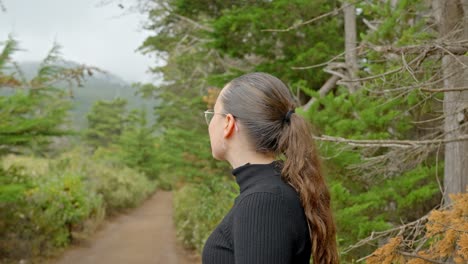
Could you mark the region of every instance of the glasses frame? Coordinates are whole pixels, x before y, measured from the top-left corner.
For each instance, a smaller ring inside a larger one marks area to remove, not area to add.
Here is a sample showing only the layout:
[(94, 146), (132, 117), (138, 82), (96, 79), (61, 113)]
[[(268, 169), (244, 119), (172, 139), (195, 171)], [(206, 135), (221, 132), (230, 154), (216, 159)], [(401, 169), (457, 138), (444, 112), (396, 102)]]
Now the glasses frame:
[(213, 119), (214, 115), (218, 114), (226, 116), (228, 114), (224, 113), (217, 113), (213, 110), (209, 109), (211, 110), (208, 110), (204, 111), (204, 115), (206, 123), (209, 127), (210, 124), (212, 119)]

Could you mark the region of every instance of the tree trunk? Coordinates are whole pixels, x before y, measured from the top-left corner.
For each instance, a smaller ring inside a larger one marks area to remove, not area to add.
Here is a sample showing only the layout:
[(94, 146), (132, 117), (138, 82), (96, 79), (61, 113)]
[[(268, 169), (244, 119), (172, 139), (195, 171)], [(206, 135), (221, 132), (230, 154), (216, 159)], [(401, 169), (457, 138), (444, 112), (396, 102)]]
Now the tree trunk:
[(345, 30), (345, 58), (349, 75), (349, 79), (347, 85), (351, 93), (353, 93), (357, 91), (359, 87), (359, 82), (353, 82), (353, 80), (357, 79), (358, 66), (357, 59), (357, 52), (356, 48), (357, 44), (356, 14), (355, 6), (352, 4), (344, 2), (345, 6), (343, 10), (344, 14)]
[[(468, 0), (433, 0), (433, 9), (436, 20), (438, 24), (440, 38), (444, 38), (444, 41), (454, 42), (468, 40)], [(468, 141), (449, 142), (445, 146), (444, 187), (444, 200), (447, 205), (450, 201), (449, 194), (465, 192), (468, 184)], [(444, 125), (445, 139), (455, 138), (468, 133), (467, 123), (468, 107), (468, 90), (444, 93), (443, 110), (445, 116)], [(461, 55), (446, 54), (443, 58), (442, 63), (444, 77), (444, 88), (468, 87), (468, 57)]]

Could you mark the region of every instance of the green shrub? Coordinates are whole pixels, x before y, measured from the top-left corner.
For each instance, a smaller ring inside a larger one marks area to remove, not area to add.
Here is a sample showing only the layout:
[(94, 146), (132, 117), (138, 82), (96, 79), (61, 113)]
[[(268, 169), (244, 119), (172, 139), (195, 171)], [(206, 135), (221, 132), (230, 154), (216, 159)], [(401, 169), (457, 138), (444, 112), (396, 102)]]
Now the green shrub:
[(44, 181), (39, 181), (36, 186), (25, 193), (26, 202), (31, 206), (30, 210), (24, 217), (29, 218), (34, 224), (38, 233), (48, 243), (52, 244), (51, 247), (61, 247), (65, 246), (70, 242), (72, 227), (77, 226), (84, 222), (93, 212), (97, 212), (98, 208), (102, 207), (102, 197), (95, 193), (89, 191), (81, 175), (65, 174), (49, 177)]
[[(83, 225), (85, 220), (99, 214), (102, 209), (102, 197), (94, 193), (89, 193), (87, 187), (83, 181), (82, 176), (70, 174), (57, 175), (51, 174), (40, 177), (31, 177), (27, 179), (27, 168), (10, 165), (7, 171), (2, 168), (2, 177), (4, 184), (8, 178), (12, 181), (4, 186), (21, 186), (21, 188), (10, 188), (10, 193), (16, 189), (15, 199), (2, 199), (0, 214), (2, 225), (0, 235), (4, 238), (1, 242), (0, 255), (7, 258), (32, 257), (39, 255), (50, 255), (58, 248), (68, 245), (73, 238), (72, 231), (80, 231), (85, 229)], [(2, 190), (3, 194), (8, 193)]]
[(157, 183), (148, 179), (145, 175), (127, 167), (119, 164), (114, 160), (103, 160), (102, 158), (96, 159), (91, 157), (87, 157), (85, 153), (80, 148), (63, 155), (53, 162), (53, 166), (58, 170), (64, 169), (73, 172), (81, 172), (84, 176), (89, 186), (93, 191), (102, 195), (103, 197), (107, 212), (114, 213), (122, 209), (134, 207), (139, 204), (151, 194), (153, 193), (157, 186)]
[(100, 160), (94, 160), (79, 150), (75, 150), (52, 160), (21, 156), (8, 156), (0, 161), (0, 262), (10, 259), (27, 258), (52, 255), (57, 249), (68, 245), (71, 241), (84, 239), (95, 230), (102, 221), (106, 213), (111, 213), (138, 205), (156, 189), (156, 183), (147, 179), (144, 175), (124, 166), (120, 166), (113, 163)]
[(232, 206), (234, 199), (238, 192), (238, 188), (234, 181), (220, 177), (214, 179), (208, 184), (187, 184), (175, 191), (174, 202), (175, 214), (174, 214), (178, 238), (187, 246), (195, 249), (200, 253), (206, 240), (213, 230), (219, 223)]
[(101, 164), (94, 164), (93, 172), (88, 172), (88, 176), (93, 178), (95, 186), (97, 192), (103, 195), (107, 208), (111, 213), (122, 209), (134, 207), (141, 203), (145, 199), (155, 190), (156, 183), (149, 180), (142, 174), (126, 167), (118, 168), (111, 168), (104, 166)]
[(172, 174), (166, 173), (167, 174), (163, 174), (159, 175), (158, 180), (158, 187), (163, 190), (167, 190), (168, 191), (173, 189), (175, 187), (172, 185), (175, 185), (177, 180)]

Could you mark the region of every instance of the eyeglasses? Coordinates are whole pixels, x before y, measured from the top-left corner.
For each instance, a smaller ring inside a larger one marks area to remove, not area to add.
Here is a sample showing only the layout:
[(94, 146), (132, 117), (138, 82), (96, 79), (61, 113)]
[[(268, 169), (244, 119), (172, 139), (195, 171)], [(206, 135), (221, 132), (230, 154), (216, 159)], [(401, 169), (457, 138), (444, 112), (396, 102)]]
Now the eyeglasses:
[(223, 113), (215, 113), (214, 110), (208, 110), (204, 112), (205, 120), (207, 124), (208, 125), (209, 125), (211, 121), (215, 114), (227, 115)]

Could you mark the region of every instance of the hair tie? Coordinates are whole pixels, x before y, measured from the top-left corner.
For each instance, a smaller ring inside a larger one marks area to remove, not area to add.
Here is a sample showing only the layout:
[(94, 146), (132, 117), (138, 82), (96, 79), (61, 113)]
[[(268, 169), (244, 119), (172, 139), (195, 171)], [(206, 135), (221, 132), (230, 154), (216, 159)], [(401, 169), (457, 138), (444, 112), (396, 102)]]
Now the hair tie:
[(288, 125), (290, 123), (290, 119), (292, 114), (296, 112), (295, 111), (294, 109), (289, 111), (288, 111), (284, 119), (284, 123), (285, 121)]

